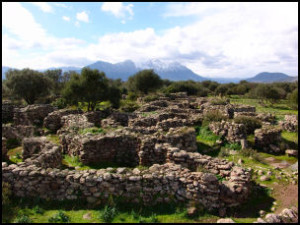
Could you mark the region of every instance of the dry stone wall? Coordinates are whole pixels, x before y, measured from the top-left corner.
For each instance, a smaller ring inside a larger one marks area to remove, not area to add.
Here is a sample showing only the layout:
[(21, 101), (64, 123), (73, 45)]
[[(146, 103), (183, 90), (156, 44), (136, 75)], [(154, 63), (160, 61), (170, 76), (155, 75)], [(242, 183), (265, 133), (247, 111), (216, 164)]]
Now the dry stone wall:
[(226, 138), (229, 142), (239, 142), (242, 140), (246, 139), (246, 132), (245, 125), (243, 124), (237, 124), (233, 122), (229, 122), (224, 121), (220, 122), (213, 122), (209, 124), (209, 127), (212, 132), (217, 135), (219, 135)]
[(80, 110), (76, 110), (62, 109), (63, 110), (59, 110), (49, 113), (48, 115), (44, 120), (44, 126), (53, 132), (55, 132), (62, 127), (61, 117), (64, 116), (72, 114), (80, 114), (84, 113)]
[(16, 125), (42, 125), (43, 123), (44, 118), (50, 113), (54, 111), (55, 109), (54, 107), (48, 104), (35, 104), (33, 105), (29, 105), (23, 108), (17, 109), (14, 110), (14, 118), (13, 118), (15, 126)]
[(4, 102), (6, 101), (2, 102), (2, 123), (5, 123), (13, 121), (14, 113), (14, 109), (19, 107), (15, 105), (10, 102)]
[(16, 126), (9, 124), (2, 124), (2, 136), (8, 139), (16, 139), (21, 140), (26, 137), (30, 137), (34, 136), (35, 133), (41, 132), (41, 130), (31, 125), (16, 125)]
[(279, 147), (281, 140), (281, 129), (279, 128), (268, 126), (264, 126), (260, 129), (256, 129), (254, 133), (255, 135), (255, 146), (260, 149), (266, 152), (273, 152), (278, 153), (284, 150)]
[(279, 123), (283, 130), (286, 130), (292, 132), (297, 132), (298, 130), (298, 116), (296, 115), (285, 115), (284, 120), (285, 121), (280, 121), (280, 123)]
[(168, 163), (163, 165), (156, 164), (146, 170), (142, 171), (136, 169), (132, 170), (124, 168), (119, 168), (114, 171), (110, 169), (77, 171), (52, 169), (44, 169), (34, 165), (28, 166), (24, 164), (13, 164), (8, 166), (6, 163), (2, 163), (2, 173), (3, 181), (10, 183), (16, 196), (25, 197), (33, 197), (37, 196), (41, 198), (62, 200), (67, 199), (81, 199), (86, 200), (91, 203), (96, 202), (106, 202), (110, 196), (117, 197), (121, 197), (127, 202), (133, 202), (148, 205), (164, 202), (184, 202), (192, 200), (208, 209), (218, 208), (222, 204), (219, 200), (219, 183), (216, 177), (212, 174), (199, 172), (190, 172), (189, 170), (178, 165)]

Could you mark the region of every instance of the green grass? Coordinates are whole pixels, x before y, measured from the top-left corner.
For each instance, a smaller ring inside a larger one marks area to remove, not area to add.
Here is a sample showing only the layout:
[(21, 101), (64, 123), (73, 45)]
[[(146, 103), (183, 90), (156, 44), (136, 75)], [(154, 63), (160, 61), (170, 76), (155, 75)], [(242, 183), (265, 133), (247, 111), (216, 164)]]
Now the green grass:
[(230, 98), (230, 103), (235, 104), (244, 104), (254, 106), (256, 107), (256, 112), (261, 113), (271, 113), (276, 115), (277, 120), (282, 120), (286, 114), (291, 114), (293, 115), (298, 114), (298, 110), (295, 110), (290, 107), (287, 100), (280, 100), (279, 102), (272, 105), (269, 104), (264, 106), (259, 103), (259, 99), (251, 99), (245, 98), (238, 96), (231, 96), (234, 98)]
[(8, 150), (7, 154), (11, 162), (15, 163), (22, 162), (22, 146), (18, 147)]
[(214, 146), (217, 140), (220, 140), (220, 138), (219, 136), (214, 134), (207, 126), (197, 126), (196, 128), (195, 126), (197, 138), (197, 142), (200, 142), (205, 144), (211, 147)]
[[(24, 199), (15, 197), (9, 213), (3, 214), (2, 220), (6, 222), (11, 222), (16, 219), (18, 215), (23, 215), (29, 218), (34, 223), (48, 223), (50, 218), (60, 218), (59, 214), (63, 214), (69, 218), (71, 223), (77, 222), (78, 223), (98, 223), (105, 222), (99, 216), (105, 214), (105, 204), (98, 205), (93, 207), (85, 201), (47, 201), (36, 198)], [(160, 204), (153, 206), (143, 206), (138, 204), (115, 202), (113, 207), (115, 208), (117, 213), (114, 215), (111, 222), (116, 223), (161, 222), (168, 223), (216, 222), (219, 217), (211, 213), (209, 213), (204, 210), (196, 216), (192, 218), (187, 217), (186, 212), (186, 207), (182, 204)], [(83, 219), (83, 215), (88, 213), (90, 214), (91, 219)], [(37, 208), (39, 209), (37, 213)]]
[(153, 115), (158, 114), (158, 112), (154, 111), (150, 112), (145, 112), (141, 113), (142, 118), (143, 117), (147, 117)]
[(79, 134), (82, 134), (83, 135), (88, 133), (95, 134), (105, 133), (103, 129), (102, 128), (94, 127), (89, 127), (91, 128), (87, 128), (81, 129), (79, 130)]
[(59, 136), (55, 134), (50, 134), (46, 136), (48, 140), (58, 145), (60, 145), (60, 143)]

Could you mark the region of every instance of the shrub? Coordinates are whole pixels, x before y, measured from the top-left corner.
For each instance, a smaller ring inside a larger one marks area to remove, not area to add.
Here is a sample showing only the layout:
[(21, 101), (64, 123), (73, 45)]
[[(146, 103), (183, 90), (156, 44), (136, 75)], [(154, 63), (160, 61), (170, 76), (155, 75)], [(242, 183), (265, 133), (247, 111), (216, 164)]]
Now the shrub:
[(18, 215), (14, 221), (14, 223), (31, 223), (32, 222), (28, 216), (26, 215)]
[(127, 96), (127, 99), (133, 101), (135, 101), (138, 97), (138, 95), (134, 92), (129, 92)]
[(102, 211), (99, 217), (101, 220), (107, 223), (109, 223), (113, 220), (117, 213), (116, 208), (114, 207), (105, 206), (103, 213)]
[(147, 103), (153, 101), (158, 100), (159, 97), (156, 95), (149, 95), (145, 97), (144, 98), (143, 100)]
[(17, 147), (20, 146), (21, 143), (20, 140), (14, 138), (11, 138), (7, 139), (6, 145), (7, 149), (12, 149)]
[(133, 112), (139, 108), (140, 106), (135, 102), (127, 100), (123, 100), (122, 99), (121, 104), (120, 110), (124, 112)]
[(71, 221), (70, 220), (69, 216), (67, 216), (64, 212), (60, 210), (59, 212), (47, 220), (50, 221), (48, 222), (55, 223), (63, 222), (67, 223)]
[(149, 219), (149, 222), (152, 223), (158, 223), (158, 220), (156, 214), (152, 213), (152, 214)]
[(33, 210), (36, 214), (43, 214), (44, 213), (44, 209), (40, 208), (38, 205), (34, 207)]
[(254, 134), (254, 130), (262, 127), (262, 122), (256, 118), (248, 116), (239, 116), (235, 118), (234, 117), (234, 122), (240, 124), (244, 124), (246, 129), (247, 134)]
[(62, 109), (67, 107), (67, 103), (65, 99), (63, 98), (57, 98), (56, 100), (51, 103), (51, 105), (58, 108), (58, 109)]
[(209, 102), (213, 105), (226, 105), (231, 102), (230, 101), (229, 99), (219, 98), (215, 98)]
[(222, 120), (226, 120), (227, 118), (226, 116), (222, 114), (219, 110), (212, 110), (204, 114), (203, 121), (204, 124), (208, 124), (210, 122), (221, 122)]

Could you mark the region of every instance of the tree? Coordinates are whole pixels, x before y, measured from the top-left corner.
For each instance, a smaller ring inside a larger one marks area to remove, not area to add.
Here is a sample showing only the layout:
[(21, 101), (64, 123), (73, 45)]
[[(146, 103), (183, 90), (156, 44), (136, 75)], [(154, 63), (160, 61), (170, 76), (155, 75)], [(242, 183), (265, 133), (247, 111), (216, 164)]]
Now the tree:
[(89, 68), (83, 68), (80, 75), (76, 74), (76, 73), (72, 75), (70, 81), (66, 85), (65, 89), (63, 91), (63, 95), (68, 101), (73, 103), (84, 102), (88, 102), (88, 111), (93, 111), (97, 103), (106, 100), (108, 97), (108, 90), (109, 92), (108, 84), (108, 80), (103, 72), (99, 72), (97, 69), (93, 70)]
[(46, 77), (41, 73), (37, 71), (31, 70), (27, 68), (28, 69), (18, 70), (9, 70), (6, 74), (6, 80), (7, 78), (6, 84), (7, 86), (11, 91), (14, 96), (22, 98), (29, 104), (34, 104), (34, 103), (38, 98), (47, 96), (49, 94), (52, 87), (52, 83), (50, 79)]
[(215, 94), (217, 95), (220, 95), (222, 97), (226, 95), (228, 90), (228, 89), (227, 85), (223, 84), (219, 85), (215, 90)]
[(151, 69), (147, 70), (143, 70), (139, 72), (134, 75), (129, 77), (128, 82), (129, 89), (132, 91), (136, 91), (141, 92), (145, 94), (148, 94), (148, 92), (157, 90), (157, 89), (161, 87), (163, 83), (160, 77)]
[(290, 102), (292, 107), (297, 109), (298, 107), (298, 88), (296, 89), (291, 93), (289, 94), (288, 98)]
[(53, 85), (53, 93), (55, 96), (59, 96), (62, 88), (62, 81), (63, 77), (62, 74), (62, 70), (60, 69), (57, 69), (53, 70), (46, 70), (44, 73), (45, 77), (49, 78), (52, 81)]

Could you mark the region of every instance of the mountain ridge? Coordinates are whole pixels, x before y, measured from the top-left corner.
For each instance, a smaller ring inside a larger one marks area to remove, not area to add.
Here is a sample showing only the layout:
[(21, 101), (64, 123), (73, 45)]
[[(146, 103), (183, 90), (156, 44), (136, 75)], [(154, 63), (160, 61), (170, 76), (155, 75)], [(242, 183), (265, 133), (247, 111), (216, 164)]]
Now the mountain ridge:
[[(245, 79), (235, 78), (210, 78), (201, 76), (195, 73), (191, 70), (178, 62), (172, 61), (164, 61), (157, 59), (150, 59), (143, 62), (136, 63), (131, 60), (126, 60), (121, 62), (115, 63), (111, 63), (100, 60), (86, 66), (92, 69), (97, 69), (104, 72), (108, 78), (115, 79), (119, 79), (126, 81), (128, 77), (133, 75), (138, 72), (144, 69), (152, 69), (163, 79), (168, 79), (173, 81), (188, 80), (201, 81), (208, 80), (215, 81), (221, 83), (228, 83), (232, 82), (236, 83), (241, 80), (245, 80), (249, 82), (267, 83), (276, 82), (292, 82), (299, 79), (297, 77), (289, 76), (283, 73), (275, 73), (263, 72), (258, 74), (253, 77)], [(82, 68), (78, 67), (52, 67), (47, 69), (37, 70), (42, 72), (51, 69), (62, 69), (62, 72), (71, 71), (75, 71), (80, 73)], [(2, 66), (2, 80), (5, 79), (5, 73), (8, 69), (12, 69), (14, 68)]]

